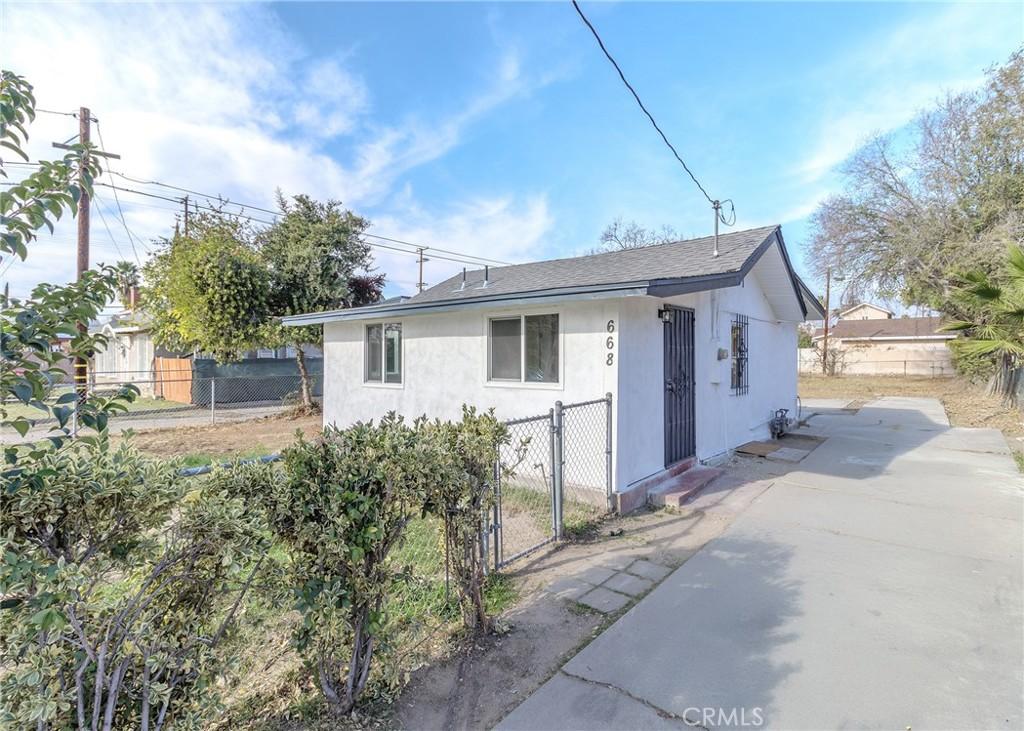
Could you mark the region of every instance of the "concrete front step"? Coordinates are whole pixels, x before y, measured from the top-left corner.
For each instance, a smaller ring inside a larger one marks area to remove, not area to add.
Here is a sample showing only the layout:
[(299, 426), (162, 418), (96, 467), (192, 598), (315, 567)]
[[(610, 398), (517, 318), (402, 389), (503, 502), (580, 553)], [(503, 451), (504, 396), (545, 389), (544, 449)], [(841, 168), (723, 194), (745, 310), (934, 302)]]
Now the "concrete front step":
[(721, 474), (723, 470), (717, 468), (698, 465), (672, 477), (658, 486), (656, 490), (648, 493), (648, 500), (652, 505), (662, 507), (680, 507), (697, 494)]

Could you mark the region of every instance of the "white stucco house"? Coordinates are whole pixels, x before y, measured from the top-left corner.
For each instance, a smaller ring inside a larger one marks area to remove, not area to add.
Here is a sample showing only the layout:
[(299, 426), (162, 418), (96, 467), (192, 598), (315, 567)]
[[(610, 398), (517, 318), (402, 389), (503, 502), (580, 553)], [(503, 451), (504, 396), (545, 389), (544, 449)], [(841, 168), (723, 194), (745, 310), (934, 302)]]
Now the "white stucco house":
[(613, 395), (613, 490), (625, 494), (646, 479), (685, 459), (711, 460), (750, 440), (769, 437), (768, 423), (777, 408), (795, 409), (797, 392), (797, 326), (807, 318), (820, 319), (825, 314), (792, 269), (780, 227), (772, 226), (721, 235), (716, 256), (712, 237), (621, 251), (465, 272), (405, 300), (358, 308), (285, 317), (285, 325), (324, 324), (324, 422), (344, 426), (394, 411), (409, 417), (459, 418), (462, 403), (493, 409), (506, 420), (547, 412), (556, 400), (568, 403)]

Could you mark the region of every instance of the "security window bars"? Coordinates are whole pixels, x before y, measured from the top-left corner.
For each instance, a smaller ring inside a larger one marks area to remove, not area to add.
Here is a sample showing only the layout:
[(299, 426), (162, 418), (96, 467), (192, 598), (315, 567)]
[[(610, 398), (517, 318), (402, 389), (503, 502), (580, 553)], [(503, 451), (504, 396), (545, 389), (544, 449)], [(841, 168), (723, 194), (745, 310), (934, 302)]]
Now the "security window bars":
[(400, 323), (366, 325), (365, 341), (364, 382), (369, 383), (401, 384), (402, 380), (402, 331)]
[(488, 380), (495, 381), (546, 383), (557, 383), (559, 379), (559, 317), (556, 313), (510, 317), (494, 318), (489, 321), (488, 338)]
[(743, 315), (736, 315), (731, 325), (731, 346), (732, 356), (731, 387), (733, 394), (740, 395), (748, 393), (749, 388), (748, 379), (748, 318)]

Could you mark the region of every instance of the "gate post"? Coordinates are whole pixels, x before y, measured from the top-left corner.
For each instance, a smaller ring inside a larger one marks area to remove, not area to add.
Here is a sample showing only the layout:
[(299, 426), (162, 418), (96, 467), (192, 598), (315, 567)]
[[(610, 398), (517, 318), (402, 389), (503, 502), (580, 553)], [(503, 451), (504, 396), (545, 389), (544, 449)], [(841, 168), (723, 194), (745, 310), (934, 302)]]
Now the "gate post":
[(211, 410), (211, 424), (215, 423), (215, 403), (216, 399), (215, 388), (215, 378), (211, 376), (210, 383), (210, 390), (211, 402), (210, 406)]
[(613, 461), (612, 430), (613, 426), (612, 405), (612, 393), (608, 392), (605, 397), (606, 404), (606, 493), (609, 513), (614, 511), (613, 485)]
[(563, 418), (563, 405), (561, 401), (556, 401), (553, 413), (553, 426), (552, 475), (554, 491), (553, 508), (555, 539), (561, 541), (563, 533), (563, 469), (564, 441)]
[(494, 497), (492, 531), (493, 533), (493, 546), (494, 570), (498, 572), (502, 559), (501, 500), (501, 473), (500, 454), (494, 466)]

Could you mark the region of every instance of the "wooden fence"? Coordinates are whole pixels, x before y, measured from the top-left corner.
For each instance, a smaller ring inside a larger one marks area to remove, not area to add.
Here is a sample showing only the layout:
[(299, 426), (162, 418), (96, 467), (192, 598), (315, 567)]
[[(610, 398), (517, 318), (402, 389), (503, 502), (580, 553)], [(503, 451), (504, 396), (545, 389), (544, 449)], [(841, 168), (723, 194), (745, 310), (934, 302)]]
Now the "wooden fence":
[(187, 404), (192, 403), (192, 362), (190, 359), (157, 357), (154, 360), (154, 374), (155, 378), (154, 393), (156, 397), (171, 401)]

